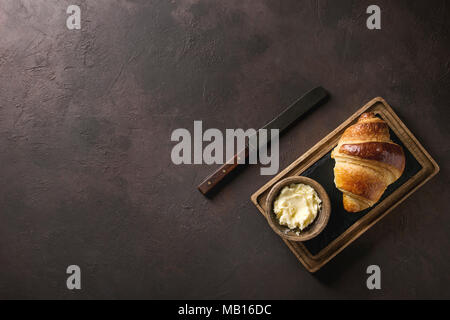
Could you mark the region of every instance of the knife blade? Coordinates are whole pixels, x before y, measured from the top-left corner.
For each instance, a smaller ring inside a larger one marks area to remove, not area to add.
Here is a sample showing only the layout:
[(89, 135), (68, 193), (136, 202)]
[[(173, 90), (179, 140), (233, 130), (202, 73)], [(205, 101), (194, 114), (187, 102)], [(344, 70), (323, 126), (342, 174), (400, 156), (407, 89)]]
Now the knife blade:
[[(316, 87), (305, 94), (296, 100), (275, 118), (260, 129), (279, 129), (280, 133), (287, 129), (291, 124), (303, 116), (308, 111), (324, 102), (329, 97), (329, 93), (322, 87)], [(256, 150), (259, 146), (250, 146), (247, 144), (245, 148), (239, 152), (231, 159), (210, 175), (198, 186), (198, 190), (203, 194), (206, 195), (212, 191), (224, 178), (238, 166), (238, 160), (242, 157), (247, 158), (249, 154), (249, 147)], [(267, 143), (270, 141), (271, 135), (267, 134)]]

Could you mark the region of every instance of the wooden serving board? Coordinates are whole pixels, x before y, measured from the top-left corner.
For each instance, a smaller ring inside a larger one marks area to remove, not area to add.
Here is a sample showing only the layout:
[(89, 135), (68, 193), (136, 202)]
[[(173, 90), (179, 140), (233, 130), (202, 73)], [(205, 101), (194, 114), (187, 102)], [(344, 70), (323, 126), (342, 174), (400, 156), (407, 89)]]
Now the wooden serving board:
[[(325, 229), (316, 238), (303, 242), (295, 242), (282, 239), (309, 272), (316, 272), (340, 252), (385, 216), (421, 186), (438, 173), (439, 167), (383, 98), (378, 97), (369, 102), (333, 131), (252, 195), (251, 200), (263, 215), (266, 209), (265, 202), (271, 187), (283, 178), (296, 175), (307, 176), (319, 182), (325, 189), (330, 197), (332, 209), (330, 219)], [(406, 159), (405, 171), (397, 181), (389, 186), (378, 203), (373, 206), (359, 213), (349, 213), (344, 210), (342, 202), (342, 193), (334, 186), (334, 161), (330, 156), (332, 150), (338, 143), (340, 137), (346, 128), (355, 123), (361, 114), (369, 111), (373, 112), (386, 121), (390, 128), (391, 139), (403, 147)]]

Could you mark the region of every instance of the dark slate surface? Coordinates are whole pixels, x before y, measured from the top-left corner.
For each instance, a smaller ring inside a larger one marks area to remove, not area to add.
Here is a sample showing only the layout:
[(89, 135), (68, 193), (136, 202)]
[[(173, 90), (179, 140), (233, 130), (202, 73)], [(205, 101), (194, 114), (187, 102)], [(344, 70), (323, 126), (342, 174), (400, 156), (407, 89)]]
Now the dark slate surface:
[[(448, 1), (376, 1), (382, 10), (382, 30), (372, 32), (365, 27), (367, 1), (297, 1), (251, 1), (161, 0), (81, 1), (82, 30), (66, 30), (66, 8), (72, 1), (1, 0), (0, 13), (0, 298), (415, 298), (450, 297), (449, 184), (449, 113), (450, 89)], [(259, 165), (245, 167), (212, 199), (204, 198), (195, 186), (217, 166), (198, 165), (176, 166), (170, 160), (172, 130), (179, 128), (193, 129), (193, 120), (203, 120), (203, 128), (246, 128), (263, 126), (299, 95), (318, 84), (331, 91), (332, 99), (291, 128), (280, 140), (280, 169), (284, 168), (376, 95), (384, 97), (441, 166), (440, 174), (344, 251), (317, 274), (310, 275), (272, 231), (250, 201), (250, 195), (271, 178), (259, 175)], [(66, 289), (66, 267), (77, 263), (82, 269), (82, 290), (74, 293)], [(382, 269), (382, 291), (366, 290), (366, 267), (377, 263)]]
[[(335, 164), (335, 160), (331, 158), (331, 151), (330, 151), (300, 175), (311, 178), (319, 182), (325, 189), (330, 198), (331, 206), (332, 205), (330, 219), (325, 229), (317, 237), (303, 243), (306, 247), (313, 255), (317, 254), (324, 248), (343, 233), (356, 222), (367, 214), (372, 208), (367, 209), (357, 213), (350, 213), (344, 210), (342, 199), (342, 193), (336, 187), (334, 183), (334, 176), (333, 171)], [(403, 148), (405, 155), (405, 169), (401, 177), (392, 184), (388, 186), (378, 203), (382, 201), (416, 174), (423, 168), (420, 164), (395, 134), (391, 130), (390, 134), (391, 140), (398, 144)]]

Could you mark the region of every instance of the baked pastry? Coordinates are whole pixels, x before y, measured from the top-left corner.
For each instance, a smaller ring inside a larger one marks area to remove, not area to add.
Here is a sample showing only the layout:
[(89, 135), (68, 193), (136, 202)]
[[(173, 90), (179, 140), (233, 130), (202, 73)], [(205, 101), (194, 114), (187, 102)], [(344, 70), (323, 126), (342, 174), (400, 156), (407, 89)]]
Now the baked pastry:
[(405, 165), (405, 157), (402, 147), (390, 140), (389, 128), (385, 121), (377, 117), (372, 112), (362, 114), (356, 123), (345, 130), (337, 145), (331, 153), (331, 157), (336, 161), (334, 169), (335, 184), (338, 189), (343, 192), (343, 205), (345, 210), (349, 212), (359, 212), (374, 205), (380, 198), (386, 189), (388, 185), (394, 182), (402, 175)]

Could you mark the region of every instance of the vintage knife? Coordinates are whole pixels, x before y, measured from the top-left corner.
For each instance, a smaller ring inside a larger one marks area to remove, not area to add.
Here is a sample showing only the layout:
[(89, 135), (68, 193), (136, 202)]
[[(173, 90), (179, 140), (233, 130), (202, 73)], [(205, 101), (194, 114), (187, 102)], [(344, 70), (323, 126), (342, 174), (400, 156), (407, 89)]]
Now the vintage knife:
[[(308, 111), (324, 102), (329, 96), (328, 92), (323, 87), (316, 87), (302, 96), (294, 102), (279, 115), (265, 126), (261, 129), (279, 129), (280, 133), (291, 125), (295, 121), (298, 119)], [(198, 186), (198, 190), (203, 194), (206, 195), (221, 181), (238, 166), (238, 160), (242, 157), (247, 158), (249, 154), (249, 147), (247, 143), (247, 147), (243, 150), (237, 153), (233, 158), (228, 161), (217, 170), (209, 176)], [(272, 136), (268, 133), (268, 140)], [(257, 146), (249, 146), (253, 148), (257, 148)]]

